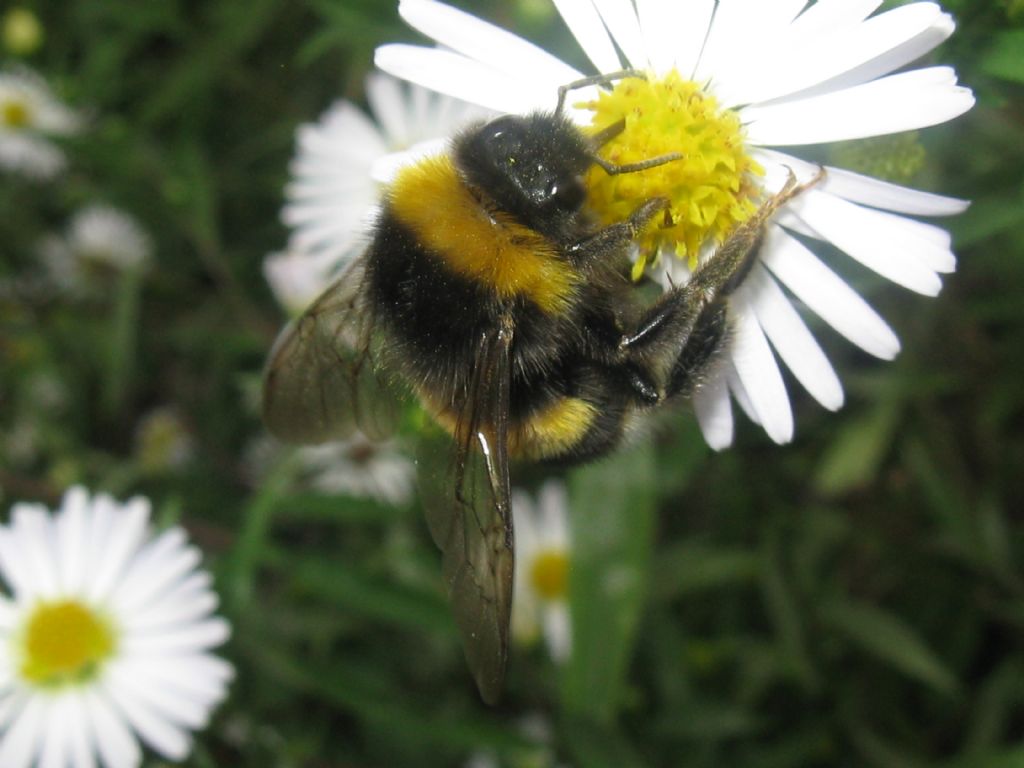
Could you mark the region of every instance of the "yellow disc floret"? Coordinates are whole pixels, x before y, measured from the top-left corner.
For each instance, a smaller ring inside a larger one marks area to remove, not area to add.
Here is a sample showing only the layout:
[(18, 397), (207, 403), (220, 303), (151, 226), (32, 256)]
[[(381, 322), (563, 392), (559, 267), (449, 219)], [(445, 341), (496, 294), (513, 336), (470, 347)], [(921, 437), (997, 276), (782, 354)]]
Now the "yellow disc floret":
[(530, 569), (530, 582), (534, 590), (543, 600), (564, 600), (567, 596), (567, 580), (568, 562), (567, 553), (563, 550), (551, 550), (540, 551), (534, 559)]
[(27, 104), (18, 100), (10, 100), (0, 103), (0, 126), (12, 129), (17, 129), (26, 127), (29, 123), (31, 118), (31, 114)]
[(39, 604), (31, 613), (25, 630), (21, 673), (25, 679), (42, 686), (54, 686), (85, 681), (94, 675), (102, 664), (115, 650), (115, 635), (109, 624), (93, 610), (72, 599)]
[(641, 203), (654, 197), (666, 197), (672, 202), (666, 216), (658, 216), (639, 239), (640, 255), (633, 274), (638, 278), (646, 264), (665, 251), (687, 260), (693, 268), (702, 249), (707, 243), (722, 242), (732, 230), (755, 212), (760, 189), (755, 180), (765, 172), (746, 152), (742, 127), (737, 113), (719, 108), (717, 101), (696, 82), (684, 80), (674, 69), (661, 79), (629, 77), (618, 82), (611, 91), (602, 91), (596, 100), (577, 105), (593, 112), (592, 125), (595, 133), (624, 119), (625, 129), (600, 149), (600, 155), (612, 164), (626, 165), (677, 152), (682, 158), (641, 171), (611, 175), (596, 165), (587, 176), (588, 202), (604, 224), (625, 220)]

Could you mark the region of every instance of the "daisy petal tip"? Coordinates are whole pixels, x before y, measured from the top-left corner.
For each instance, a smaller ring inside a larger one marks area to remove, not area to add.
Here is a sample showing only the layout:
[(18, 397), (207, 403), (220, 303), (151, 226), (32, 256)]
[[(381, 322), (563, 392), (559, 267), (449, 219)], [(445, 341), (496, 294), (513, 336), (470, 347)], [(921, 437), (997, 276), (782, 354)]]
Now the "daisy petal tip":
[(724, 451), (731, 447), (733, 442), (733, 437), (731, 433), (727, 435), (721, 435), (704, 433), (705, 440), (710, 448), (717, 453)]
[(838, 390), (830, 394), (830, 396), (819, 401), (822, 406), (831, 412), (837, 412), (842, 409), (845, 403), (845, 394), (841, 386)]

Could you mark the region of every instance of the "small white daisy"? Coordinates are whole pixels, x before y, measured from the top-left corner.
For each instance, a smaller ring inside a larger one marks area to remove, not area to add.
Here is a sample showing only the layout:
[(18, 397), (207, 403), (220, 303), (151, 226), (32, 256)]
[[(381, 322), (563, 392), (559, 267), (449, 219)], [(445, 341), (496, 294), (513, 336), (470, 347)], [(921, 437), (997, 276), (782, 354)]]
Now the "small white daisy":
[(187, 544), (185, 531), (176, 527), (154, 536), (149, 527), (150, 503), (139, 497), (122, 504), (102, 494), (91, 497), (83, 488), (69, 489), (56, 515), (38, 504), (15, 503), (9, 524), (0, 526), (0, 573), (10, 596), (0, 595), (0, 764), (6, 768), (95, 768), (131, 768), (143, 762), (139, 739), (168, 760), (180, 761), (191, 751), (191, 732), (205, 728), (212, 709), (223, 700), (234, 668), (208, 651), (229, 638), (228, 622), (212, 614), (218, 605), (209, 574), (199, 568), (200, 552)]
[(517, 489), (513, 492), (512, 509), (516, 543), (516, 561), (511, 626), (512, 635), (520, 643), (531, 646), (542, 633), (552, 659), (561, 663), (569, 657), (572, 645), (568, 590), (571, 550), (567, 492), (563, 482), (551, 480), (541, 487), (536, 505), (528, 494)]
[(41, 255), (52, 277), (58, 285), (71, 290), (88, 290), (91, 282), (98, 278), (134, 269), (145, 269), (152, 257), (152, 240), (137, 221), (127, 213), (109, 206), (96, 204), (83, 208), (74, 215), (63, 237), (50, 236), (41, 243)]
[(358, 433), (349, 439), (299, 449), (299, 459), (308, 476), (311, 487), (321, 492), (375, 499), (389, 505), (402, 506), (410, 503), (415, 487), (415, 466), (394, 441), (374, 442)]
[(56, 99), (43, 79), (27, 69), (0, 72), (0, 169), (33, 178), (45, 180), (54, 177), (66, 166), (64, 152), (48, 138), (68, 136), (77, 132), (81, 122), (79, 116)]
[[(665, 285), (686, 283), (691, 273), (765, 197), (781, 190), (791, 169), (802, 182), (814, 177), (818, 167), (776, 148), (879, 136), (943, 123), (967, 111), (975, 103), (971, 91), (958, 85), (953, 69), (939, 66), (895, 72), (934, 48), (952, 33), (955, 22), (933, 2), (913, 2), (873, 16), (882, 0), (734, 0), (554, 0), (558, 10), (597, 72), (610, 73), (629, 67), (647, 72), (647, 80), (623, 79), (611, 91), (583, 90), (570, 97), (573, 118), (596, 129), (626, 118), (628, 128), (602, 151), (615, 162), (624, 163), (679, 151), (685, 158), (642, 173), (611, 177), (596, 168), (588, 178), (591, 206), (604, 221), (621, 220), (643, 200), (662, 195), (671, 199), (672, 226), (657, 228), (641, 242), (637, 271), (646, 268)], [(730, 393), (775, 442), (788, 442), (794, 433), (792, 411), (776, 354), (816, 400), (835, 411), (845, 398), (838, 377), (794, 306), (793, 296), (849, 340), (879, 358), (892, 359), (900, 349), (897, 337), (881, 317), (795, 235), (832, 244), (869, 269), (915, 292), (934, 297), (941, 288), (940, 275), (956, 268), (948, 232), (908, 216), (943, 216), (963, 212), (967, 203), (830, 167), (824, 180), (786, 205), (769, 227), (758, 261), (728, 302), (733, 335), (720, 365), (694, 395), (695, 410), (706, 439), (717, 450), (730, 444), (734, 435)], [(555, 57), (508, 32), (434, 0), (402, 0), (398, 9), (407, 22), (440, 44), (437, 48), (393, 44), (377, 49), (377, 66), (399, 77), (498, 111), (517, 113), (555, 107), (557, 88), (585, 76)]]
[(300, 126), (297, 133), (297, 152), (291, 166), (292, 181), (286, 189), (287, 202), (282, 213), (283, 220), (293, 230), (288, 247), (289, 254), (266, 266), (267, 279), (279, 278), (294, 287), (300, 278), (284, 278), (282, 269), (294, 273), (304, 261), (308, 274), (300, 280), (303, 288), (316, 283), (323, 289), (365, 245), (365, 236), (377, 213), (382, 185), (390, 180), (401, 166), (426, 155), (438, 152), (455, 130), (490, 114), (481, 108), (402, 83), (377, 72), (367, 77), (366, 92), (373, 118), (348, 101), (338, 101), (325, 112), (317, 123)]

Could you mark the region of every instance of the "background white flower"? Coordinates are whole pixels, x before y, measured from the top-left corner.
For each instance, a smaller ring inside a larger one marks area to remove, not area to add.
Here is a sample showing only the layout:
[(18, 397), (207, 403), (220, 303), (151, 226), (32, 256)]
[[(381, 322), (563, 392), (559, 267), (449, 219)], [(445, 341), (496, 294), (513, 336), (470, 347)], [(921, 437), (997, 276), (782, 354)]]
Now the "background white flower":
[(91, 281), (103, 275), (145, 268), (151, 260), (153, 247), (150, 236), (132, 216), (118, 209), (103, 204), (92, 204), (74, 214), (64, 237), (52, 236), (45, 238), (40, 246), (42, 258), (52, 278), (61, 287), (72, 290), (88, 289)]
[(73, 135), (79, 130), (81, 121), (78, 115), (57, 100), (41, 77), (27, 69), (0, 72), (0, 169), (39, 179), (49, 179), (61, 171), (66, 163), (63, 151), (47, 138)]
[(516, 543), (516, 559), (511, 627), (512, 635), (519, 643), (532, 644), (542, 632), (552, 660), (563, 662), (570, 656), (572, 644), (571, 621), (568, 600), (568, 580), (571, 561), (571, 548), (567, 492), (563, 482), (550, 480), (541, 487), (536, 504), (528, 494), (518, 489), (513, 492), (512, 509)]
[[(872, 16), (881, 2), (781, 0), (777, 2), (696, 0), (688, 2), (612, 0), (554, 0), (559, 12), (598, 72), (613, 72), (627, 66), (663, 76), (673, 70), (699, 84), (723, 109), (735, 111), (744, 127), (744, 150), (766, 173), (755, 181), (767, 195), (780, 190), (791, 168), (802, 181), (812, 178), (818, 167), (774, 147), (819, 144), (894, 133), (942, 123), (968, 110), (975, 103), (971, 91), (958, 85), (950, 67), (930, 67), (891, 74), (934, 48), (953, 32), (954, 21), (934, 3), (915, 2)], [(694, 394), (695, 411), (706, 439), (716, 450), (728, 446), (734, 437), (730, 391), (747, 414), (777, 442), (788, 442), (794, 433), (792, 411), (776, 354), (814, 398), (829, 409), (839, 409), (844, 398), (840, 381), (783, 287), (846, 338), (874, 356), (891, 360), (900, 349), (897, 337), (881, 317), (795, 235), (830, 243), (871, 270), (915, 292), (933, 297), (941, 288), (940, 275), (956, 268), (947, 231), (908, 216), (943, 216), (962, 212), (968, 203), (891, 184), (837, 168), (828, 168), (825, 180), (792, 201), (769, 227), (759, 260), (742, 286), (728, 300), (734, 336), (717, 370)], [(390, 44), (377, 50), (377, 65), (394, 75), (501, 112), (553, 109), (558, 87), (584, 75), (517, 36), (433, 0), (401, 0), (399, 12), (413, 26), (441, 45), (437, 48)], [(690, 273), (685, 264), (664, 257), (654, 275), (665, 284), (686, 282)], [(575, 109), (574, 118), (589, 123), (591, 113)]]
[[(382, 184), (390, 180), (401, 166), (426, 155), (442, 151), (447, 140), (460, 127), (488, 115), (487, 110), (413, 86), (407, 85), (379, 72), (366, 77), (366, 92), (372, 118), (348, 101), (336, 101), (316, 123), (301, 125), (297, 132), (297, 152), (291, 166), (292, 180), (286, 189), (287, 202), (281, 214), (285, 223), (293, 229), (286, 256), (270, 255), (265, 263), (265, 274), (279, 300), (286, 298), (285, 308), (291, 311), (297, 296), (305, 295), (310, 285), (319, 285), (322, 290), (366, 244), (366, 237), (378, 209)], [(304, 266), (305, 276), (299, 279), (295, 273)], [(292, 290), (301, 283), (303, 291)], [(309, 291), (314, 297), (320, 291)]]
[(26, 768), (30, 766), (130, 768), (142, 764), (139, 738), (168, 760), (181, 760), (191, 751), (191, 732), (205, 727), (212, 709), (223, 700), (234, 669), (209, 651), (229, 638), (228, 622), (212, 614), (218, 605), (209, 574), (199, 568), (200, 552), (188, 544), (185, 532), (177, 526), (154, 536), (149, 526), (150, 502), (140, 497), (121, 504), (103, 494), (91, 497), (83, 488), (69, 489), (56, 515), (39, 504), (15, 503), (9, 524), (0, 526), (0, 574), (11, 596), (0, 596), (0, 762), (4, 768)]
[(374, 499), (387, 504), (399, 506), (409, 504), (415, 488), (415, 467), (411, 459), (402, 452), (395, 441), (372, 441), (358, 433), (348, 439), (299, 449), (299, 460), (309, 476), (309, 483), (315, 489), (325, 493), (334, 493)]

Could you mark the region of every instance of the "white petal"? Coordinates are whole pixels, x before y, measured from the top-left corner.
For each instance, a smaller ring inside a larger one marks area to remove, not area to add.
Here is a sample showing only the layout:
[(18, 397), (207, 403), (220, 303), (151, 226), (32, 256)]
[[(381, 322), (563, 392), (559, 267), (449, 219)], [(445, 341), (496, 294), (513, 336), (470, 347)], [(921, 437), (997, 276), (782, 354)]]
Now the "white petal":
[(84, 586), (85, 568), (88, 551), (89, 498), (84, 488), (73, 488), (65, 494), (57, 521), (57, 546), (61, 588), (66, 594), (80, 595)]
[(96, 768), (96, 760), (93, 743), (94, 739), (90, 729), (84, 700), (79, 692), (69, 692), (63, 697), (67, 704), (62, 717), (66, 718), (70, 756), (70, 768)]
[(169, 722), (154, 711), (150, 706), (124, 687), (117, 685), (110, 685), (105, 687), (106, 692), (123, 717), (147, 744), (164, 757), (176, 761), (183, 760), (188, 754), (191, 748), (191, 739), (186, 731)]
[[(737, 104), (751, 104), (798, 92), (818, 84), (832, 81), (828, 90), (835, 90), (862, 82), (887, 73), (915, 59), (922, 51), (911, 58), (905, 57), (919, 50), (919, 46), (908, 46), (907, 42), (926, 36), (930, 49), (952, 32), (951, 21), (934, 3), (914, 3), (874, 17), (856, 26), (835, 30), (830, 34), (817, 34), (808, 39), (789, 41), (770, 59), (750, 68), (748, 76), (743, 81), (734, 83), (727, 93), (717, 92), (723, 106), (730, 107)], [(938, 24), (945, 35), (934, 41), (926, 34)], [(841, 75), (845, 76), (841, 83), (833, 80)]]
[(400, 169), (406, 166), (414, 164), (426, 158), (440, 155), (444, 153), (450, 144), (451, 138), (446, 136), (430, 139), (416, 143), (404, 151), (394, 152), (377, 159), (371, 170), (371, 176), (374, 181), (383, 184), (391, 184)]
[(390, 76), (374, 72), (367, 76), (365, 89), (367, 99), (374, 115), (381, 126), (391, 146), (405, 146), (411, 142), (410, 125), (407, 119), (406, 100), (400, 83)]
[(791, 370), (797, 379), (817, 401), (830, 410), (838, 410), (843, 404), (843, 391), (840, 382), (827, 358), (789, 300), (761, 264), (755, 264), (743, 284), (737, 289), (737, 293), (743, 293), (753, 308), (761, 326), (779, 356)]
[(155, 599), (147, 602), (129, 614), (125, 614), (124, 627), (128, 629), (136, 629), (165, 623), (168, 608), (173, 608), (181, 603), (187, 603), (208, 595), (215, 596), (211, 588), (213, 579), (208, 572), (199, 570), (190, 574)]
[(817, 258), (807, 247), (777, 226), (769, 226), (759, 258), (807, 307), (854, 344), (876, 357), (889, 360), (894, 358), (900, 349), (898, 338), (880, 316), (848, 285)]
[(761, 420), (752, 401), (745, 388), (737, 370), (733, 360), (730, 358), (726, 367), (726, 378), (728, 390), (739, 405), (743, 412), (750, 421), (759, 426), (761, 425)]
[[(714, 0), (689, 0), (688, 2), (660, 3), (666, 8), (661, 12), (666, 13), (666, 27), (660, 31), (667, 38), (662, 44), (671, 44), (675, 45), (674, 62), (660, 72), (664, 72), (674, 66), (685, 79), (695, 79), (695, 71), (705, 44), (709, 28), (714, 14), (715, 4)], [(648, 0), (648, 2), (657, 2), (657, 0)]]
[(704, 438), (713, 450), (720, 451), (730, 446), (733, 439), (733, 418), (725, 373), (725, 366), (719, 365), (695, 391), (693, 397), (694, 411)]
[(390, 44), (376, 48), (375, 63), (377, 67), (397, 77), (498, 112), (513, 113), (524, 113), (537, 109), (553, 109), (557, 99), (557, 90), (549, 84), (540, 88), (530, 87), (534, 84), (523, 77), (493, 69), (460, 54), (445, 50), (398, 44)]
[(193, 622), (212, 614), (218, 606), (218, 598), (213, 592), (208, 592), (204, 594), (192, 595), (182, 599), (171, 601), (159, 598), (159, 607), (148, 611), (144, 617), (132, 615), (124, 620), (124, 628), (136, 633), (141, 632), (158, 631), (166, 627), (176, 626)]
[(833, 79), (812, 88), (807, 93), (821, 93), (831, 90), (837, 90), (866, 82), (890, 73), (922, 57), (949, 37), (955, 29), (955, 23), (949, 14), (939, 14), (930, 26), (919, 31), (896, 46)]
[(525, 73), (531, 78), (551, 81), (555, 86), (569, 82), (580, 77), (575, 70), (537, 46), (501, 28), (455, 8), (433, 0), (400, 0), (399, 13), (412, 26), (449, 49), (480, 62), (497, 71), (520, 77)]
[(175, 527), (166, 531), (147, 545), (131, 563), (124, 577), (110, 596), (110, 601), (122, 615), (126, 615), (149, 601), (159, 596), (161, 592), (183, 577), (199, 564), (201, 557), (197, 549), (185, 544), (186, 536), (182, 529)]
[[(0, 594), (0, 638), (12, 629), (20, 619), (21, 614), (16, 605), (6, 597)], [(1, 653), (0, 658), (3, 658)]]
[(543, 620), (545, 638), (551, 658), (557, 663), (561, 663), (567, 660), (571, 654), (572, 644), (571, 621), (568, 605), (563, 601), (549, 603), (545, 606)]
[(780, 371), (752, 307), (744, 299), (742, 295), (733, 294), (729, 301), (730, 313), (734, 319), (735, 334), (729, 347), (729, 353), (740, 379), (761, 424), (772, 440), (780, 444), (791, 442), (793, 434), (793, 419), (789, 399)]
[(553, 481), (547, 481), (541, 488), (538, 501), (539, 523), (539, 531), (543, 547), (550, 548), (566, 549), (569, 545), (568, 497), (564, 483)]
[(46, 721), (38, 764), (38, 768), (66, 768), (70, 758), (70, 739), (69, 724), (66, 711), (68, 700), (66, 696), (58, 696), (53, 698)]
[(32, 694), (27, 693), (25, 688), (20, 687), (11, 692), (0, 695), (0, 740), (2, 740), (2, 734), (7, 732), (9, 725), (21, 712), (25, 706), (28, 699)]
[[(827, 165), (826, 175), (817, 188), (853, 202), (900, 213), (927, 216), (946, 216), (960, 214), (969, 207), (969, 201), (930, 193), (901, 186), (843, 169)], [(761, 148), (751, 154), (764, 166), (774, 165), (791, 168), (801, 178), (808, 178), (814, 175), (818, 166), (782, 152)]]
[(822, 143), (889, 134), (943, 123), (969, 110), (974, 105), (974, 96), (969, 89), (957, 86), (954, 70), (947, 67), (933, 67), (900, 73), (842, 90), (807, 98), (766, 105), (747, 107), (740, 111), (742, 120), (747, 124), (747, 138), (752, 144), (774, 146)]
[(3, 575), (4, 580), (11, 586), (14, 597), (20, 601), (29, 601), (36, 593), (36, 587), (34, 583), (32, 567), (28, 560), (19, 540), (9, 528), (0, 526), (0, 571)]
[(901, 225), (901, 217), (857, 205), (812, 188), (787, 205), (787, 211), (795, 214), (824, 237), (853, 258), (884, 277), (911, 290), (930, 296), (937, 295), (941, 289), (941, 281), (936, 273), (926, 265), (936, 247), (923, 238), (917, 237)]
[(47, 725), (46, 718), (49, 709), (46, 698), (37, 694), (30, 697), (25, 706), (14, 720), (10, 728), (3, 735), (0, 745), (0, 764), (5, 768), (27, 768), (37, 756), (45, 735)]
[(780, 37), (805, 4), (806, 0), (727, 0), (718, 4), (696, 73), (696, 81), (710, 81), (716, 93), (720, 87), (728, 92), (735, 83), (749, 79), (751, 70), (766, 56), (775, 54), (773, 43)]
[(882, 0), (819, 0), (807, 8), (790, 26), (791, 36), (810, 39), (827, 35), (838, 29), (849, 29), (865, 19), (882, 4)]
[(636, 13), (630, 0), (593, 0), (594, 5), (600, 14), (606, 27), (612, 35), (619, 48), (623, 53), (630, 67), (637, 69), (646, 69), (649, 64), (649, 58), (646, 52), (644, 40)]
[(182, 628), (151, 634), (132, 635), (123, 639), (122, 645), (125, 652), (134, 654), (183, 653), (201, 651), (223, 644), (230, 637), (230, 626), (223, 618), (215, 617)]
[(19, 504), (14, 506), (12, 526), (16, 536), (17, 544), (21, 547), (31, 575), (33, 592), (43, 599), (52, 599), (59, 594), (59, 574), (56, 556), (56, 537), (48, 510), (42, 505)]
[(208, 721), (208, 708), (195, 700), (164, 684), (150, 673), (154, 665), (134, 664), (129, 675), (121, 665), (111, 664), (107, 672), (108, 684), (114, 689), (143, 703), (152, 710), (155, 715), (172, 723), (193, 730), (203, 729)]
[(114, 526), (114, 520), (117, 508), (112, 498), (103, 494), (98, 494), (93, 497), (89, 506), (89, 518), (87, 522), (87, 532), (85, 544), (86, 553), (83, 565), (83, 576), (82, 588), (86, 593), (91, 585), (97, 563), (101, 561), (105, 555), (108, 540)]
[(141, 764), (142, 756), (139, 744), (127, 726), (125, 720), (113, 707), (105, 693), (97, 690), (87, 689), (81, 693), (90, 729), (94, 736), (97, 749), (105, 768), (136, 768)]
[(103, 600), (116, 585), (126, 565), (142, 543), (148, 532), (147, 528), (150, 514), (150, 505), (147, 499), (137, 498), (128, 503), (117, 516), (113, 531), (109, 537), (104, 555), (97, 563), (90, 583), (88, 597), (95, 601)]
[(227, 684), (234, 678), (234, 671), (230, 664), (217, 657), (207, 654), (188, 654), (184, 655), (163, 655), (151, 658), (126, 659), (121, 662), (127, 675), (141, 674), (155, 685), (171, 688), (202, 706), (206, 710), (224, 698)]
[(554, 0), (554, 4), (569, 29), (587, 56), (599, 72), (613, 72), (621, 68), (621, 62), (618, 55), (601, 19), (591, 0)]

